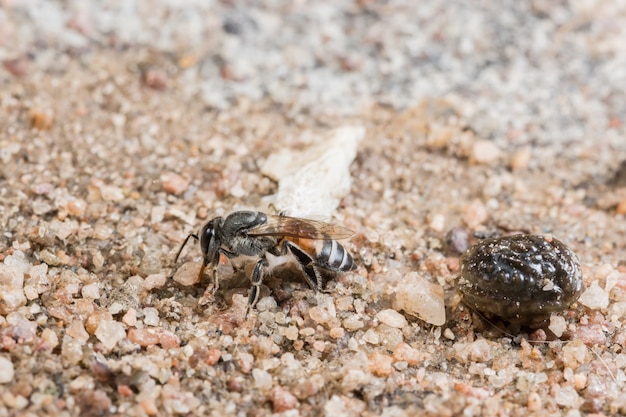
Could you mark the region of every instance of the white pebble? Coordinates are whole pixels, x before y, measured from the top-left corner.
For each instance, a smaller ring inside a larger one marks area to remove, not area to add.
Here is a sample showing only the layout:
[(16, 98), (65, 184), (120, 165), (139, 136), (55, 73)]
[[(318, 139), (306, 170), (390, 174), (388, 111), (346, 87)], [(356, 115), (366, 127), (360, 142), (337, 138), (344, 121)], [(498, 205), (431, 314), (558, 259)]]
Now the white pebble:
[(486, 140), (479, 140), (473, 144), (471, 151), (470, 159), (473, 163), (482, 164), (488, 165), (494, 163), (500, 156), (500, 151), (498, 147), (492, 141)]
[(20, 312), (12, 312), (6, 316), (6, 322), (13, 326), (12, 333), (16, 336), (22, 339), (26, 340), (30, 340), (34, 338), (36, 334), (38, 325), (37, 321), (32, 321), (27, 318)]
[(104, 201), (118, 202), (124, 199), (124, 195), (122, 189), (115, 186), (102, 185), (100, 188), (100, 192), (101, 196)]
[(158, 273), (156, 274), (152, 274), (147, 276), (144, 281), (143, 284), (145, 289), (150, 290), (157, 288), (163, 287), (166, 283), (166, 276), (163, 274)]
[[(349, 416), (354, 414), (347, 406), (341, 398), (337, 395), (333, 395), (324, 405), (324, 416)], [(343, 390), (348, 392), (351, 390), (345, 389)]]
[(493, 358), (493, 356), (490, 343), (483, 339), (479, 339), (475, 341), (467, 343), (458, 342), (453, 346), (456, 352), (456, 357), (459, 362), (464, 363), (468, 363), (473, 361), (482, 363), (487, 362)]
[(393, 309), (405, 311), (408, 314), (415, 316), (431, 324), (438, 326), (445, 324), (445, 309), (443, 288), (439, 285), (429, 281), (415, 272), (411, 272), (405, 276), (404, 284), (398, 289), (393, 305)]
[(580, 398), (574, 387), (570, 386), (561, 386), (557, 391), (555, 396), (555, 400), (558, 405), (576, 408), (579, 404)]
[(361, 388), (369, 382), (372, 378), (370, 375), (359, 369), (349, 369), (343, 373), (343, 378), (341, 383), (341, 387), (344, 392), (351, 392)]
[(618, 284), (622, 278), (624, 274), (616, 270), (613, 270), (607, 275), (606, 280), (605, 290), (607, 293), (611, 293), (610, 292), (614, 286)]
[(455, 335), (453, 331), (449, 328), (446, 328), (443, 333), (443, 336), (448, 339), (450, 340), (454, 340), (455, 339)]
[(26, 285), (24, 288), (24, 292), (27, 298), (31, 300), (38, 298), (38, 295), (48, 290), (51, 284), (49, 278), (47, 274), (48, 270), (48, 265), (44, 263), (40, 263), (42, 264), (35, 265), (30, 268), (28, 274), (30, 278), (28, 281), (31, 285)]
[(272, 376), (267, 372), (258, 368), (252, 369), (252, 375), (254, 379), (255, 387), (258, 389), (263, 391), (271, 389), (273, 384), (272, 380)]
[(275, 299), (273, 297), (267, 296), (268, 297), (264, 297), (259, 300), (256, 306), (257, 311), (261, 312), (264, 311), (272, 311), (276, 309), (277, 307), (277, 303)]
[(492, 375), (488, 377), (490, 384), (495, 388), (501, 388), (509, 384), (513, 381), (514, 377), (514, 373), (509, 369), (505, 368), (500, 370)]
[(74, 295), (78, 293), (80, 288), (80, 287), (79, 283), (75, 282), (77, 283), (70, 283), (65, 286), (65, 292), (66, 290), (68, 294)]
[(114, 232), (113, 228), (107, 224), (99, 224), (94, 227), (92, 236), (96, 239), (101, 240), (110, 240)]
[(48, 276), (47, 278), (48, 265), (44, 263), (40, 263), (42, 264), (35, 265), (30, 268), (28, 274), (30, 278), (36, 280), (38, 285), (42, 285), (43, 284), (48, 285), (49, 283)]
[(621, 301), (623, 302), (615, 302), (610, 304), (608, 317), (609, 317), (611, 321), (617, 321), (626, 316), (626, 302)]
[(182, 193), (188, 189), (190, 181), (184, 177), (176, 173), (172, 172), (166, 172), (161, 175), (161, 179), (163, 190), (169, 193), (177, 195)]
[(372, 329), (368, 329), (362, 337), (363, 340), (368, 343), (374, 345), (378, 345), (380, 342), (380, 338), (378, 334)]
[(34, 286), (30, 285), (25, 285), (24, 288), (23, 292), (26, 297), (29, 301), (31, 301), (38, 298), (39, 294), (37, 290)]
[(283, 326), (283, 332), (282, 332), (285, 337), (289, 340), (294, 341), (298, 339), (299, 332), (297, 327), (292, 325), (285, 328)]
[(106, 348), (110, 350), (114, 348), (117, 343), (121, 340), (126, 337), (126, 332), (123, 324), (113, 320), (102, 320), (99, 324), (95, 332), (95, 335)]
[(567, 328), (567, 324), (565, 319), (561, 316), (554, 314), (552, 314), (550, 318), (550, 323), (548, 327), (551, 332), (557, 337), (561, 337)]
[[(95, 268), (98, 269), (102, 268), (104, 266), (105, 260), (104, 255), (98, 250), (94, 250), (92, 253), (92, 261), (94, 265)], [(51, 260), (53, 261), (45, 261), (48, 263), (52, 265), (56, 265), (54, 263), (50, 263), (55, 260)], [(44, 260), (46, 259), (41, 259)]]
[(386, 309), (377, 313), (376, 317), (377, 317), (380, 322), (385, 324), (391, 327), (400, 329), (406, 326), (408, 323), (406, 319), (403, 315), (392, 309)]
[(81, 390), (93, 390), (95, 385), (94, 380), (92, 376), (84, 375), (80, 375), (74, 379), (70, 382), (69, 387), (72, 391), (77, 392)]
[(602, 289), (598, 284), (598, 281), (594, 281), (589, 288), (587, 288), (579, 298), (579, 302), (583, 305), (591, 309), (607, 309), (609, 302), (609, 294)]
[(324, 294), (317, 294), (318, 306), (312, 307), (309, 311), (309, 315), (313, 321), (320, 324), (324, 324), (336, 319), (336, 309), (332, 297), (328, 295)]
[(95, 283), (88, 284), (84, 286), (81, 290), (81, 294), (83, 298), (95, 299), (99, 299), (100, 297), (99, 284), (94, 282)]
[(82, 347), (83, 343), (76, 339), (66, 334), (63, 338), (61, 350), (61, 357), (65, 365), (74, 365), (81, 361), (83, 354)]
[(122, 322), (128, 326), (136, 326), (137, 320), (137, 312), (134, 308), (130, 308), (125, 314), (122, 318)]
[(42, 310), (42, 306), (36, 303), (33, 303), (27, 307), (31, 315), (35, 316), (39, 314)]
[(360, 321), (358, 314), (353, 314), (344, 319), (342, 323), (342, 324), (345, 329), (349, 331), (355, 331), (364, 327), (364, 323), (361, 319)]
[(163, 206), (155, 206), (151, 208), (150, 221), (153, 224), (160, 224), (163, 220), (165, 216), (166, 208)]
[(151, 326), (158, 326), (160, 322), (158, 310), (155, 308), (151, 307), (147, 307), (142, 310), (144, 316), (143, 320), (144, 324)]
[(6, 257), (4, 264), (0, 264), (0, 314), (7, 314), (26, 304), (26, 298), (24, 294), (24, 272), (28, 270), (24, 264), (20, 264), (18, 258), (11, 256)]
[(511, 158), (510, 165), (513, 171), (524, 169), (528, 166), (532, 156), (532, 152), (530, 147), (523, 147), (514, 153)]
[(42, 340), (46, 341), (46, 342), (50, 348), (54, 348), (58, 345), (59, 341), (58, 342), (58, 337), (54, 331), (48, 328), (45, 328), (42, 332), (41, 336)]
[(21, 273), (22, 275), (29, 271), (32, 266), (27, 260), (25, 254), (21, 251), (15, 251), (13, 255), (6, 256), (4, 260), (4, 265), (11, 267), (15, 271)]
[(119, 302), (114, 302), (108, 307), (108, 311), (113, 315), (119, 314), (121, 312), (126, 310), (126, 307), (122, 304)]
[(243, 188), (242, 183), (241, 181), (237, 181), (234, 185), (230, 190), (230, 194), (234, 197), (236, 198), (240, 198), (244, 197), (247, 193), (245, 189)]
[(11, 360), (4, 356), (0, 356), (0, 382), (1, 384), (12, 382), (14, 375), (14, 366)]
[(6, 314), (12, 312), (16, 310), (20, 307), (26, 304), (26, 298), (24, 292), (21, 288), (8, 288), (4, 287), (0, 293), (0, 314)]
[(240, 352), (237, 359), (237, 362), (242, 373), (250, 373), (252, 367), (254, 362), (254, 357), (252, 354), (244, 352)]
[(184, 286), (190, 286), (196, 284), (201, 278), (199, 274), (202, 266), (200, 262), (195, 262), (191, 261), (183, 264), (176, 272), (173, 277), (173, 280), (180, 284)]
[(430, 218), (429, 225), (432, 229), (439, 232), (443, 231), (445, 227), (445, 223), (446, 219), (444, 215), (438, 213), (436, 214), (435, 214)]
[(489, 218), (489, 212), (486, 206), (479, 200), (474, 200), (462, 208), (462, 218), (466, 225), (471, 229), (475, 229), (483, 223)]

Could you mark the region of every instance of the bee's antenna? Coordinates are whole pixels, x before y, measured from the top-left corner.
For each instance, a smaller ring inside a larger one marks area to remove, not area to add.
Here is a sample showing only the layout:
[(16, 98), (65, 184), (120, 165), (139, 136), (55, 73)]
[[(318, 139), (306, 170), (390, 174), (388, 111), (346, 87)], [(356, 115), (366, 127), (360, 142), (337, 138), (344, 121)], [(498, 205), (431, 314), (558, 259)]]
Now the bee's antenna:
[(197, 234), (193, 234), (193, 233), (188, 235), (179, 249), (176, 255), (174, 260), (174, 264), (176, 264), (180, 255), (182, 252), (185, 246), (188, 242), (190, 238), (194, 238), (196, 241), (200, 239), (199, 238)]
[(272, 211), (280, 217), (284, 217), (288, 214), (286, 210), (280, 210), (275, 206), (273, 202), (271, 202), (268, 204), (268, 208), (272, 210)]

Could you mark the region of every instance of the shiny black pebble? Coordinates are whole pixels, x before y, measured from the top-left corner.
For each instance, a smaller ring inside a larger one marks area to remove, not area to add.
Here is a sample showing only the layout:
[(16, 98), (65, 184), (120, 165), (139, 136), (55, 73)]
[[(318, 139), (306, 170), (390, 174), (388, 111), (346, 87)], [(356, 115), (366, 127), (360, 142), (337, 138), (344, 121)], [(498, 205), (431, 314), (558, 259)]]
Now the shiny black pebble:
[(582, 272), (576, 255), (565, 244), (554, 238), (537, 235), (520, 234), (509, 236), (485, 239), (468, 249), (461, 258), (461, 274), (458, 284), (465, 304), (479, 312), (498, 316), (505, 320), (520, 323), (530, 323), (547, 318), (552, 312), (564, 310), (577, 300), (583, 289)]

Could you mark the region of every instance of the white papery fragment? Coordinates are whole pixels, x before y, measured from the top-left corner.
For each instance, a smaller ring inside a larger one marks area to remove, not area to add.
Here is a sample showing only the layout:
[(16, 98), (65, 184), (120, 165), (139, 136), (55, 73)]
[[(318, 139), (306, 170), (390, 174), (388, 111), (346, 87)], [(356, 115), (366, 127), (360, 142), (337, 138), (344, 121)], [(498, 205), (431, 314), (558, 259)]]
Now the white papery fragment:
[(313, 145), (301, 150), (283, 149), (268, 157), (261, 169), (264, 174), (278, 182), (278, 192), (268, 200), (277, 210), (282, 211), (291, 216), (302, 216), (313, 215), (330, 217), (338, 206), (341, 199), (349, 192), (351, 185), (351, 180), (349, 168), (356, 155), (358, 145), (364, 136), (366, 130), (361, 126), (345, 126), (336, 129)]

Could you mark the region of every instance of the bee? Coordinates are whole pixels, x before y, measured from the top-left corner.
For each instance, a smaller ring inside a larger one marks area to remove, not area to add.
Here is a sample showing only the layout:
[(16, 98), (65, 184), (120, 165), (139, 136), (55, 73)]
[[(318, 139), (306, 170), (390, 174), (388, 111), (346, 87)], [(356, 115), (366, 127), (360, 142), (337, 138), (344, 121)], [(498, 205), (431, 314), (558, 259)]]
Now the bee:
[(324, 222), (281, 215), (274, 216), (254, 211), (236, 211), (225, 217), (216, 217), (205, 224), (199, 234), (189, 234), (177, 252), (174, 263), (176, 263), (185, 246), (191, 238), (199, 241), (204, 260), (199, 274), (201, 278), (207, 266), (212, 266), (213, 293), (219, 288), (219, 280), (217, 276), (217, 269), (221, 254), (231, 259), (241, 256), (249, 256), (259, 258), (252, 272), (248, 308), (253, 308), (257, 303), (265, 272), (269, 265), (267, 253), (278, 257), (290, 255), (294, 258), (309, 286), (317, 291), (322, 291), (324, 282), (320, 270), (327, 270), (333, 272), (345, 272), (355, 268), (353, 257), (337, 240), (346, 239), (352, 236), (353, 232), (345, 227)]

